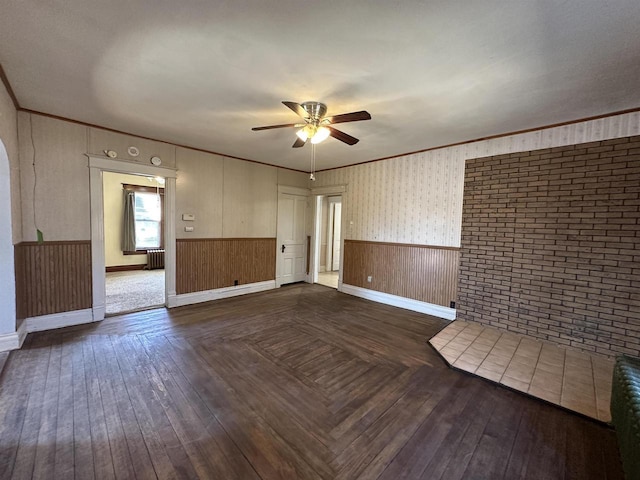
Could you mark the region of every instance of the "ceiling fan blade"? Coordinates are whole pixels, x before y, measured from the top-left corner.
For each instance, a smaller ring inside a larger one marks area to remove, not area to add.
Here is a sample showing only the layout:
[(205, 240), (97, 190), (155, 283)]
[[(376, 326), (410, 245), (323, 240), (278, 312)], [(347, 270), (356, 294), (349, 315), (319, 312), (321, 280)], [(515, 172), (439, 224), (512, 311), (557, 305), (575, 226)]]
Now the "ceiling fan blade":
[[(252, 131), (258, 131), (272, 129), (283, 128), (300, 126), (300, 124), (281, 124), (279, 125), (275, 125), (258, 127), (254, 127), (253, 126)], [(304, 126), (304, 125), (305, 124), (301, 125)]]
[(295, 102), (287, 101), (283, 101), (282, 103), (293, 111), (301, 117), (305, 119), (309, 117), (308, 113), (303, 109), (301, 105)]
[(365, 120), (371, 120), (371, 115), (366, 111), (360, 111), (343, 114), (335, 115), (330, 117), (326, 117), (322, 120), (329, 120), (329, 123), (333, 124)]
[(306, 141), (299, 138), (296, 138), (296, 140), (292, 146), (292, 148), (298, 148), (303, 147), (306, 143)]
[(353, 145), (359, 142), (359, 139), (345, 133), (334, 128), (330, 126), (326, 126), (330, 131), (330, 136), (331, 136), (349, 145)]

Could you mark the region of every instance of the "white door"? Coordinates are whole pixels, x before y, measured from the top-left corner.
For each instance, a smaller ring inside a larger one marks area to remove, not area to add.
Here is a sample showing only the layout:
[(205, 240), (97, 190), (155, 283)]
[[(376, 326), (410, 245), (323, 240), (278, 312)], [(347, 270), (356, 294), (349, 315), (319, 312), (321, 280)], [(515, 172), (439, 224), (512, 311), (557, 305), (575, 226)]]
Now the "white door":
[(306, 251), (305, 228), (305, 216), (307, 201), (307, 197), (288, 193), (279, 193), (277, 230), (278, 238), (278, 277), (277, 281), (279, 285), (302, 281), (306, 279)]
[(338, 271), (340, 267), (341, 224), (341, 203), (334, 203), (333, 222), (333, 234), (332, 257), (332, 271)]

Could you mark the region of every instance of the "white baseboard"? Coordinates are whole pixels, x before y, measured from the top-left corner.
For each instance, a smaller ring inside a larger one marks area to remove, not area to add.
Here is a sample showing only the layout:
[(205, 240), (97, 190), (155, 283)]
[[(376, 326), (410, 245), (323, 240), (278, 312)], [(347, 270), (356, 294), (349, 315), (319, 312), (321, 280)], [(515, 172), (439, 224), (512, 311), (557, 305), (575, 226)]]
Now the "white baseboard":
[(94, 305), (92, 309), (92, 313), (93, 321), (99, 321), (104, 320), (104, 319), (106, 315), (106, 306), (107, 305), (104, 304), (100, 305)]
[(0, 335), (0, 352), (22, 348), (21, 347), (28, 333), (53, 329), (94, 322), (91, 308), (84, 310), (80, 310), (27, 318), (22, 321), (16, 332), (4, 335)]
[(0, 335), (0, 352), (4, 352), (13, 350), (18, 349), (22, 346), (27, 333), (26, 331), (25, 322), (22, 322), (20, 326), (16, 332), (5, 334)]
[(274, 279), (269, 281), (259, 282), (205, 291), (176, 295), (169, 295), (168, 300), (168, 307), (176, 307), (222, 299), (242, 295), (264, 291), (276, 288), (276, 283)]
[(94, 322), (93, 312), (92, 309), (86, 309), (82, 310), (79, 310), (27, 318), (22, 324), (26, 324), (26, 332), (30, 333), (40, 331), (55, 329), (70, 326)]
[(342, 292), (362, 298), (385, 304), (394, 306), (430, 315), (449, 320), (454, 320), (456, 317), (456, 310), (450, 308), (424, 302), (373, 290), (366, 289), (346, 284), (342, 284), (339, 289)]

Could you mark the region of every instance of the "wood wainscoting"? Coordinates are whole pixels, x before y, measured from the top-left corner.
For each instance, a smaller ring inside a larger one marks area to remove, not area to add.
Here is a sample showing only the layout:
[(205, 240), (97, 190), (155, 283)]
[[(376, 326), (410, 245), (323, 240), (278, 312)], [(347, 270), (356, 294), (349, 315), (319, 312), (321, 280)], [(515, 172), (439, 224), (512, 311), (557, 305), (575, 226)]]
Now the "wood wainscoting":
[(177, 239), (176, 244), (176, 293), (181, 294), (210, 290), (232, 286), (236, 280), (238, 285), (275, 280), (276, 251), (276, 238), (210, 238), (208, 239)]
[[(344, 240), (344, 251), (343, 283), (446, 307), (450, 307), (450, 302), (455, 301), (457, 292), (457, 279), (459, 264), (459, 248), (349, 240)], [(371, 282), (366, 281), (368, 276), (372, 277)]]
[(91, 251), (90, 241), (52, 241), (43, 243), (31, 242), (23, 242), (14, 246), (16, 281), (16, 314), (19, 319), (91, 308), (92, 304)]

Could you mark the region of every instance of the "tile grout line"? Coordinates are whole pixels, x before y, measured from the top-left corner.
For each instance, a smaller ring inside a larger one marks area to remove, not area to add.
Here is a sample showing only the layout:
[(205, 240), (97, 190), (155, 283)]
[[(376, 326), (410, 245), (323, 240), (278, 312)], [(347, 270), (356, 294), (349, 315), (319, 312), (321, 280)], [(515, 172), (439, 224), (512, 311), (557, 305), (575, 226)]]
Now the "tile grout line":
[[(495, 342), (494, 344), (489, 351), (484, 356), (480, 362), (471, 373), (475, 373), (482, 364), (489, 354), (493, 349), (495, 346)], [(485, 330), (484, 326), (475, 338), (467, 348), (464, 352), (462, 352), (458, 359), (475, 343), (480, 336)]]
[(565, 349), (563, 357), (562, 379), (562, 384), (561, 389), (560, 400), (559, 405), (562, 406), (565, 393), (565, 382), (566, 374), (567, 356), (567, 352)]
[[(509, 360), (509, 362), (505, 368), (504, 372), (503, 372), (499, 381), (501, 384), (503, 380), (506, 372), (509, 368), (510, 367), (516, 352), (520, 345), (524, 337), (521, 337), (518, 342)], [(528, 392), (523, 392), (526, 393)]]
[(542, 350), (544, 346), (544, 344), (542, 344), (537, 356), (536, 361), (533, 372), (529, 381), (529, 385), (526, 393), (528, 393), (531, 387), (532, 381), (535, 376), (542, 353)]

